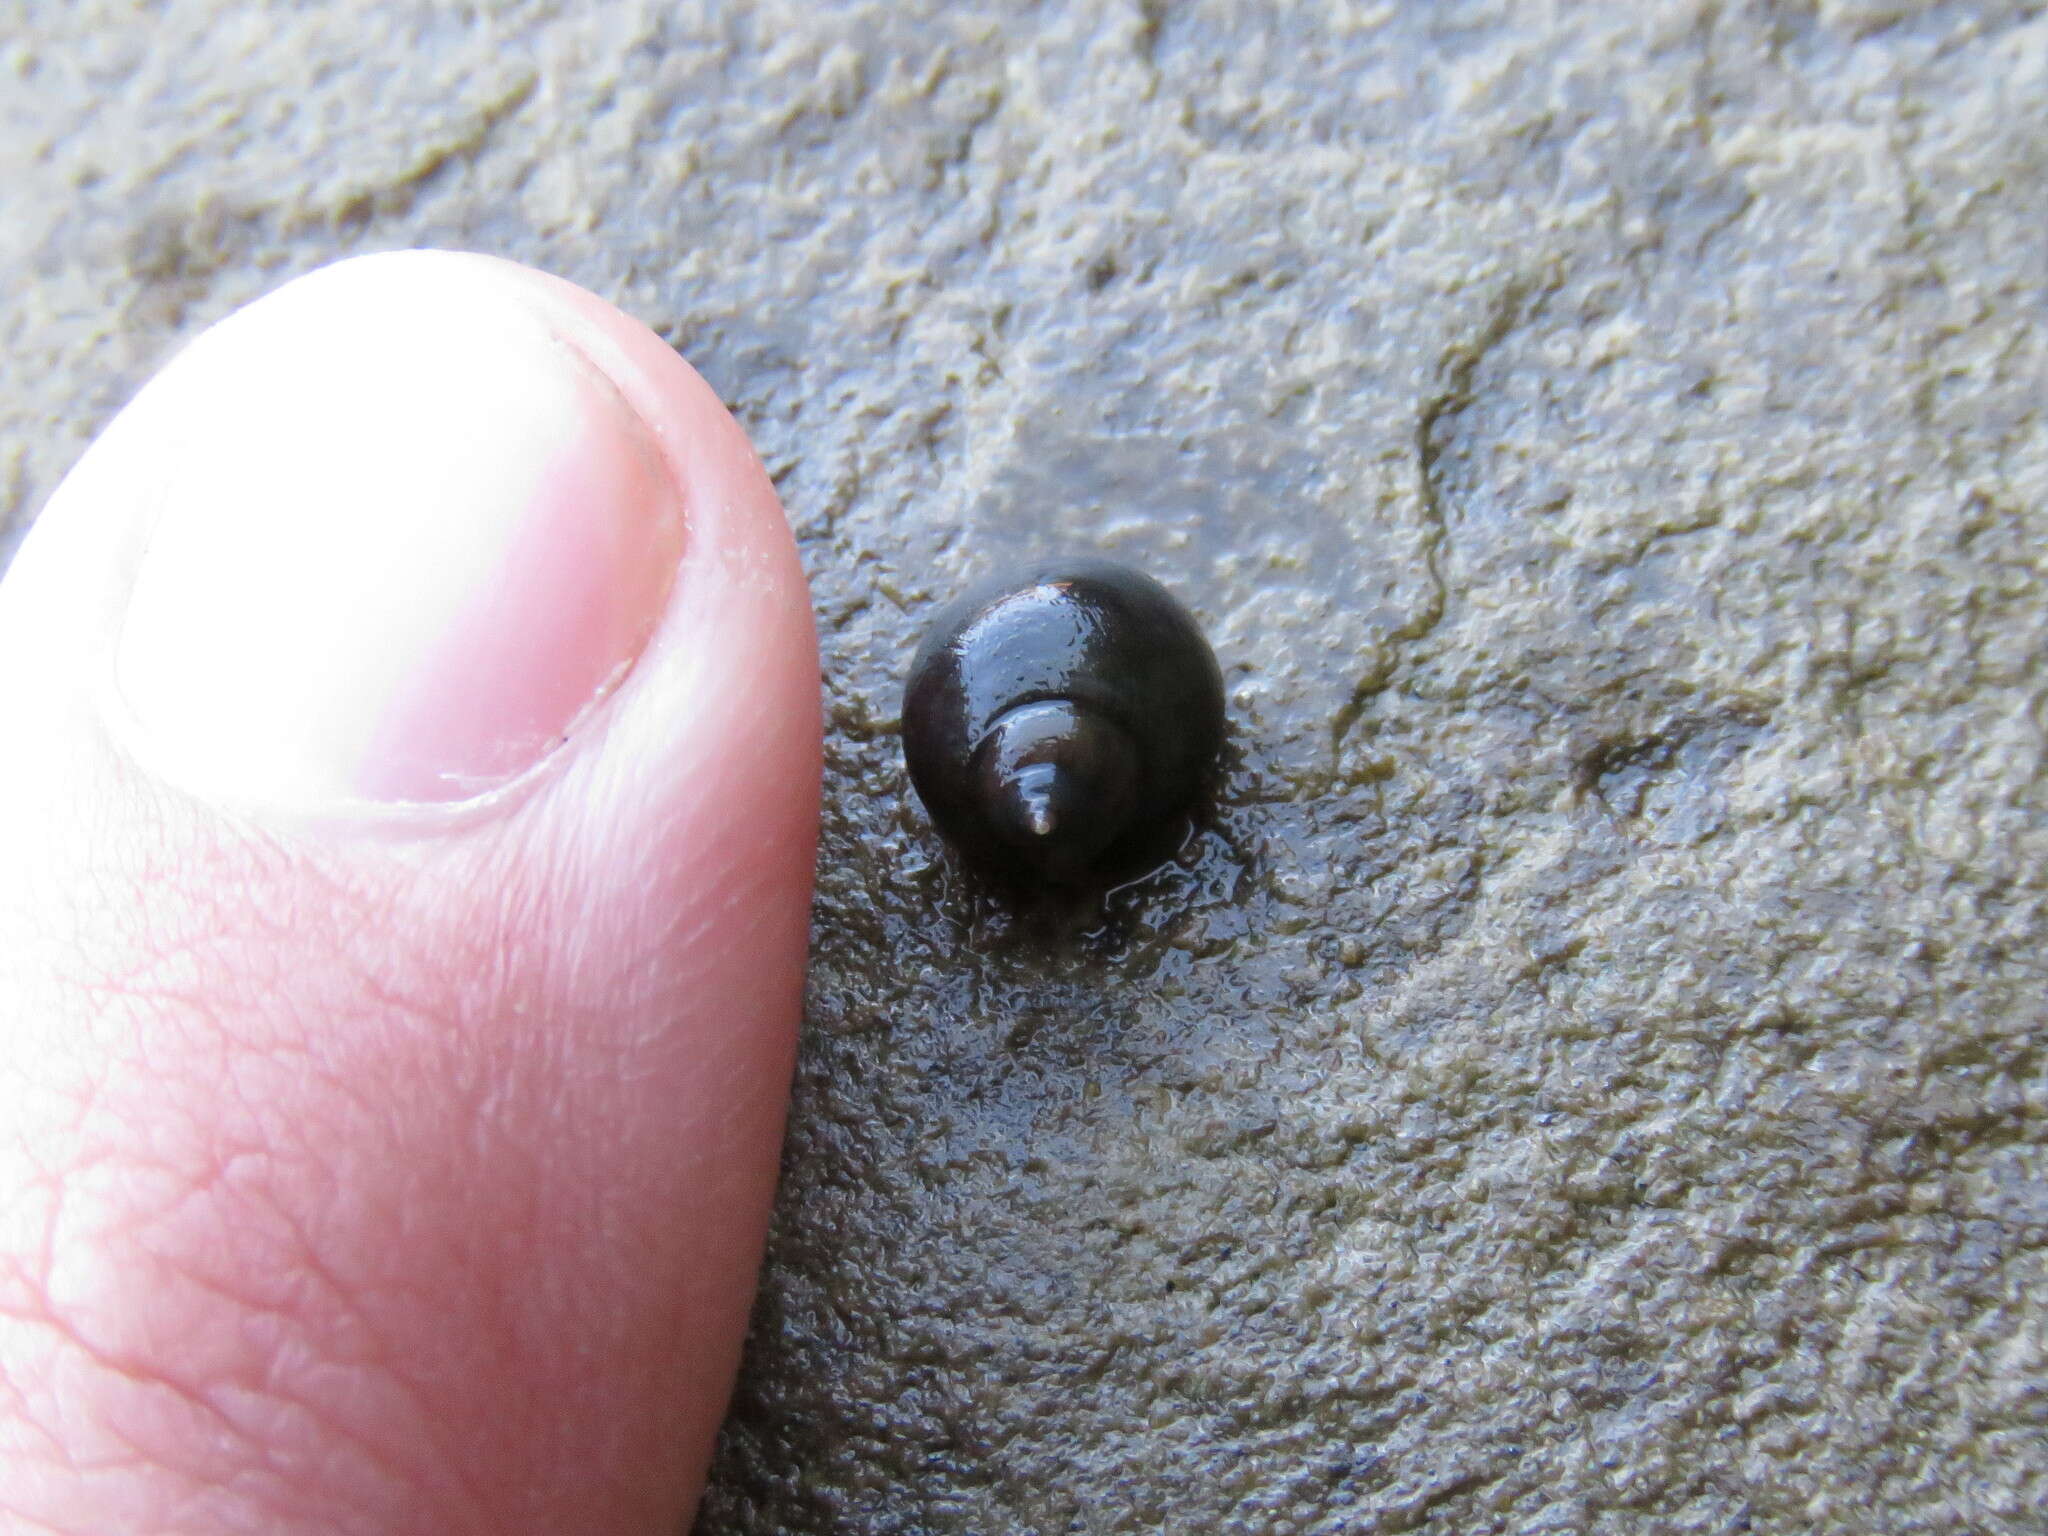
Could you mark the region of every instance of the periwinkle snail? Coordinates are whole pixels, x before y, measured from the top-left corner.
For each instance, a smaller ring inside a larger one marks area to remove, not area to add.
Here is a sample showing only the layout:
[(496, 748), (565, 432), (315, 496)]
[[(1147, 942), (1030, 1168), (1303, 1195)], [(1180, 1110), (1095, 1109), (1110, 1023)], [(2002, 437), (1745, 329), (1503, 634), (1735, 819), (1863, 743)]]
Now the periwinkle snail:
[(902, 715), (905, 752), (913, 785), (938, 828), (980, 872), (1011, 888), (1100, 886), (1135, 873), (1164, 854), (1204, 785), (1220, 749), (1224, 727), (1222, 682), (1213, 654), (1189, 613), (1159, 583), (1125, 566), (1094, 558), (1038, 565), (979, 587), (941, 611), (915, 655), (906, 683)]

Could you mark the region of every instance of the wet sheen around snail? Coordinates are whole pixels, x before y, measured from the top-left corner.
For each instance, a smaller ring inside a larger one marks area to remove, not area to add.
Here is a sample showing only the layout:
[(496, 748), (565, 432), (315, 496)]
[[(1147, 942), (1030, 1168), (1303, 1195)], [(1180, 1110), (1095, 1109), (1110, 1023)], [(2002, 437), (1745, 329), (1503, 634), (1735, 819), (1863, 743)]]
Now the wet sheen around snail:
[(1163, 586), (1131, 568), (1094, 558), (1040, 564), (977, 588), (938, 615), (910, 665), (901, 717), (911, 782), (938, 828), (979, 872), (1012, 887), (1087, 887), (1131, 877), (1170, 853), (1215, 764), (1225, 728), (1222, 683), (1214, 656), (1190, 614)]

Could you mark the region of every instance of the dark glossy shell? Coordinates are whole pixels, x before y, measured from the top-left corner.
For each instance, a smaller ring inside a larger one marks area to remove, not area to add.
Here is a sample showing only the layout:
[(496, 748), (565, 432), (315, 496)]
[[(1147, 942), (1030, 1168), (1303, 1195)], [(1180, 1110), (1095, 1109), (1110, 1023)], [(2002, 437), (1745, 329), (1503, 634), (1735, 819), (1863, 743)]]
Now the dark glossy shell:
[(1212, 652), (1188, 612), (1158, 583), (1127, 567), (1093, 558), (1043, 564), (984, 585), (943, 610), (912, 660), (901, 717), (906, 756), (915, 790), (941, 831), (982, 871), (1015, 884), (1087, 885), (1122, 878), (1167, 854), (1214, 765), (1224, 733), (1222, 682)]

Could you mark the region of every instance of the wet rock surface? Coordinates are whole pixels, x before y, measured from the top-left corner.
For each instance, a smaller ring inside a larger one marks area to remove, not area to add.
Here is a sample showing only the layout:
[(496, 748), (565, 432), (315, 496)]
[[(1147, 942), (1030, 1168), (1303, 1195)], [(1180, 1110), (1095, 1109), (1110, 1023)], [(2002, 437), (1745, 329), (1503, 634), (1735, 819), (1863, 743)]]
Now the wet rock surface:
[[(646, 319), (692, 357), (753, 432), (802, 537), (822, 625), (830, 731), (812, 993), (779, 1214), (751, 1351), (700, 1532), (2037, 1531), (2048, 1516), (2048, 1062), (2043, 532), (2048, 530), (2048, 24), (2038, 3), (1080, 3), (485, 5), (432, 20), (375, 0), (298, 10), (32, 2), (0, 39), (1, 495), (16, 533), (95, 429), (184, 336), (286, 277), (351, 251), (433, 243), (494, 250), (564, 273)], [(1016, 920), (947, 862), (906, 790), (894, 720), (902, 667), (935, 606), (1000, 562), (1081, 546), (1143, 565), (1204, 617), (1225, 669), (1235, 736), (1218, 808), (1175, 866), (1061, 929)]]

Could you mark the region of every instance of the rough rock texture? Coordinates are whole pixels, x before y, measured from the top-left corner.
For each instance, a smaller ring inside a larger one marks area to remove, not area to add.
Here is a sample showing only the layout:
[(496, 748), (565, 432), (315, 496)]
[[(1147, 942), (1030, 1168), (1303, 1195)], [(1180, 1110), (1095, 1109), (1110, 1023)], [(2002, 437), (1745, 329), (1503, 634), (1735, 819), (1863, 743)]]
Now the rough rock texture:
[[(1226, 0), (409, 6), (16, 0), (0, 9), (0, 494), (18, 528), (105, 416), (184, 335), (286, 276), (350, 251), (424, 242), (492, 249), (564, 272), (647, 318), (697, 361), (754, 432), (804, 540), (823, 628), (832, 725), (812, 1004), (779, 1220), (750, 1359), (701, 1532), (2039, 1532), (2048, 1520), (2047, 1002), (2048, 20), (2039, 4), (1885, 0), (1250, 4)], [(893, 728), (900, 668), (933, 604), (1001, 559), (1075, 544), (1122, 552), (1170, 581), (1211, 624), (1232, 687), (1236, 756), (1212, 827), (1088, 932), (1059, 938), (1006, 918), (942, 859), (905, 787)]]

